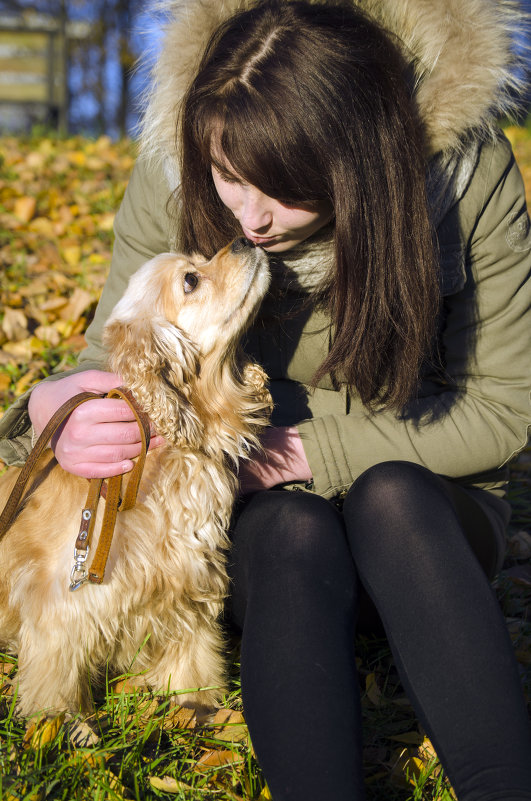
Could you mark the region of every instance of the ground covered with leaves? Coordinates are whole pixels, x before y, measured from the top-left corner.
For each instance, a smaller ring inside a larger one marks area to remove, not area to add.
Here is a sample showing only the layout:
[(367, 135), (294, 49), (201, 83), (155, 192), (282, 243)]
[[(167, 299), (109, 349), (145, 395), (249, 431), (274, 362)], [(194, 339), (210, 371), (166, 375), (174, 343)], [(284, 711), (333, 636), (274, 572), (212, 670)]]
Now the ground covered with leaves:
[[(33, 383), (72, 364), (84, 344), (83, 333), (92, 316), (108, 270), (112, 243), (112, 223), (134, 162), (135, 150), (130, 141), (38, 138), (0, 138), (0, 412)], [(16, 717), (16, 659), (0, 655), (0, 799), (148, 799), (163, 798), (232, 800), (271, 798), (256, 761), (242, 713), (237, 642), (231, 653), (231, 682), (223, 710), (203, 721), (171, 699), (132, 691), (125, 676), (100, 688), (94, 715), (84, 720), (47, 719), (23, 720)], [(398, 679), (385, 641), (359, 638), (358, 661), (365, 730), (364, 760), (369, 801), (446, 801), (453, 797), (429, 740), (420, 728)], [(527, 696), (531, 699), (531, 565), (531, 454), (528, 449), (512, 468), (510, 498), (513, 509), (508, 556), (495, 588), (511, 633)], [(531, 136), (525, 128), (510, 128), (507, 132), (513, 144), (531, 198)]]
[(95, 307), (109, 267), (114, 215), (122, 197), (134, 160), (134, 147), (127, 141), (115, 144), (103, 137), (95, 141), (81, 139), (59, 140), (2, 138), (0, 145), (0, 408), (50, 371), (63, 369), (75, 361), (75, 356), (84, 345), (83, 333)]

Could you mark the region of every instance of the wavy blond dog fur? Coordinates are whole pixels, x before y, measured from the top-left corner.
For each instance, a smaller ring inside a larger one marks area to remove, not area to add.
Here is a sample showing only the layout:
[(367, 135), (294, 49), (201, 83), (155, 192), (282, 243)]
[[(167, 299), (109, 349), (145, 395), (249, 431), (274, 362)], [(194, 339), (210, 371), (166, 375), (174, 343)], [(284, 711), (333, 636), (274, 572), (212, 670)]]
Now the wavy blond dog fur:
[[(243, 359), (236, 344), (270, 282), (266, 254), (238, 239), (207, 264), (172, 254), (157, 256), (135, 274), (107, 324), (105, 334), (110, 369), (119, 372), (168, 444), (149, 453), (136, 507), (119, 514), (104, 584), (85, 586), (71, 594), (68, 587), (74, 544), (87, 491), (87, 481), (63, 472), (49, 451), (43, 458), (27, 502), (0, 545), (0, 645), (19, 656), (19, 711), (26, 716), (41, 710), (73, 712), (90, 707), (89, 681), (108, 663), (112, 672), (134, 671), (140, 684), (162, 691), (204, 689), (179, 695), (177, 700), (210, 707), (218, 701), (225, 681), (219, 618), (227, 588), (224, 554), (226, 534), (237, 485), (236, 467), (256, 444), (259, 428), (267, 423), (270, 401), (261, 369)], [(0, 509), (4, 504), (19, 470), (13, 468), (0, 482)]]

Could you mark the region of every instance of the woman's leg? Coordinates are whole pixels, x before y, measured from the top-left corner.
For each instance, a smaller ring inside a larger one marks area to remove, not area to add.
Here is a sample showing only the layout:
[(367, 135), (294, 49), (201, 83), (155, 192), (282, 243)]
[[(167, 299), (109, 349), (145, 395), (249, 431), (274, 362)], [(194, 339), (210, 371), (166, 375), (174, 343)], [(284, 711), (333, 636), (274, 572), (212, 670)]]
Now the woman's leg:
[(320, 497), (300, 492), (271, 491), (259, 493), (246, 503), (234, 526), (231, 570), (233, 582), (232, 616), (242, 631), (241, 671), (243, 704), (253, 744), (275, 801), (361, 801), (364, 797), (362, 774), (360, 702), (354, 653), (354, 636), (357, 580), (341, 516), (332, 505)]
[[(445, 482), (422, 467), (404, 462), (389, 462), (372, 467), (354, 483), (345, 501), (343, 512), (347, 532), (360, 577), (379, 612), (404, 685), (422, 723), (435, 746), (460, 801), (513, 801), (531, 798), (531, 737), (514, 653), (497, 600), (462, 528), (463, 510), (458, 515)], [(481, 547), (481, 560), (488, 565), (492, 557), (487, 540)], [(479, 506), (476, 517), (478, 526), (484, 523)], [(470, 508), (468, 527), (475, 517)]]

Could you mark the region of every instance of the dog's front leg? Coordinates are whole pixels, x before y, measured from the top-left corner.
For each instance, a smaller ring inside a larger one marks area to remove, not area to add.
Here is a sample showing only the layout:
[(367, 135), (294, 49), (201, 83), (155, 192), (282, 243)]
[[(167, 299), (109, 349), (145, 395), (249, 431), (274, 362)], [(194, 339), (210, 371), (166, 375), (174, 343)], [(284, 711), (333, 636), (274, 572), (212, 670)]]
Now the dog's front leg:
[(56, 713), (64, 711), (75, 713), (79, 711), (83, 701), (88, 695), (88, 670), (86, 657), (80, 644), (76, 641), (76, 637), (63, 626), (52, 627), (49, 620), (42, 625), (36, 625), (32, 622), (23, 622), (20, 634), (19, 667), (16, 679), (18, 683), (18, 713), (24, 716), (30, 716), (42, 711), (49, 713)]
[(225, 689), (226, 675), (224, 660), (222, 656), (223, 643), (217, 620), (210, 620), (207, 626), (203, 619), (195, 629), (193, 634), (188, 633), (165, 641), (158, 646), (152, 642), (153, 648), (142, 679), (155, 691), (176, 693), (175, 702), (181, 705), (212, 708), (218, 705)]

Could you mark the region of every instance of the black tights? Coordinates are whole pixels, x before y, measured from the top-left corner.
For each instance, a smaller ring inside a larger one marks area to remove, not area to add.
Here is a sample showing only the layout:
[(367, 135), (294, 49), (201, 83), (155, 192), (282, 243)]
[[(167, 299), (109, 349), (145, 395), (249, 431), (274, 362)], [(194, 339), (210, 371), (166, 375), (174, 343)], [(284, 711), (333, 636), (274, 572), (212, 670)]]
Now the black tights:
[[(245, 503), (234, 526), (232, 557), (232, 616), (242, 631), (241, 679), (244, 708), (254, 746), (275, 801), (359, 801), (364, 800), (360, 702), (354, 652), (354, 634), (362, 583), (379, 612), (403, 685), (423, 726), (431, 739), (460, 801), (522, 801), (531, 799), (531, 737), (516, 663), (502, 614), (480, 563), (488, 570), (495, 559), (494, 539), (478, 503), (456, 500), (451, 485), (423, 468), (406, 462), (389, 462), (372, 467), (354, 483), (345, 500), (342, 514), (328, 501), (306, 492), (260, 491)], [(482, 526), (485, 532), (480, 548), (472, 537)]]

